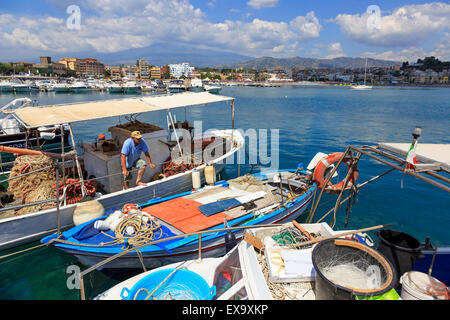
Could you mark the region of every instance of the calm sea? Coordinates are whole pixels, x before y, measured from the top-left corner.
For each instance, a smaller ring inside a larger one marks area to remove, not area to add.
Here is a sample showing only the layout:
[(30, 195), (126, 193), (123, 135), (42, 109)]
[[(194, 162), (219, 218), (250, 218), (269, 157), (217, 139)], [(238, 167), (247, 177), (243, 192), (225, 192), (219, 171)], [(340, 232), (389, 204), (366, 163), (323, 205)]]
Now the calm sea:
[[(255, 172), (278, 162), (280, 168), (296, 168), (298, 163), (308, 164), (317, 152), (343, 152), (348, 145), (372, 145), (381, 142), (396, 142), (411, 143), (414, 126), (421, 126), (424, 130), (418, 143), (450, 143), (450, 88), (402, 88), (396, 87), (376, 88), (370, 91), (354, 91), (346, 87), (322, 86), (301, 86), (295, 87), (262, 88), (252, 87), (224, 87), (221, 94), (236, 97), (236, 112), (235, 127), (246, 132), (256, 131), (261, 141), (267, 141), (267, 153), (263, 144), (256, 150), (250, 150), (250, 155), (266, 155), (267, 159), (258, 158), (258, 163), (253, 166), (247, 163), (240, 165), (240, 174)], [(448, 193), (412, 177), (393, 172), (361, 189), (351, 213), (347, 229), (356, 229), (382, 224), (392, 224), (391, 228), (405, 232), (422, 241), (427, 237), (440, 246), (450, 245), (450, 199)], [(86, 267), (74, 258), (54, 248), (45, 247), (0, 261), (0, 299), (79, 299), (79, 290), (69, 289), (73, 281), (70, 266)], [(202, 120), (203, 131), (211, 128), (224, 129), (231, 128), (230, 104), (220, 103), (206, 106), (188, 108), (187, 117), (189, 121)], [(43, 105), (116, 98), (121, 97), (105, 93), (77, 94), (41, 93), (29, 96)], [(74, 131), (79, 140), (94, 141), (100, 132), (108, 136), (108, 127), (118, 122), (118, 117), (73, 124)], [(88, 297), (92, 297), (128, 276), (124, 274), (113, 274), (97, 271), (90, 274), (85, 281)], [(389, 168), (363, 156), (359, 164), (359, 183), (385, 171)], [(139, 115), (138, 119), (167, 128), (165, 111)], [(319, 218), (335, 204), (336, 196), (324, 196), (315, 217)], [(345, 220), (345, 205), (338, 211), (335, 229), (343, 229)], [(238, 173), (238, 165), (227, 165), (223, 178), (235, 178)], [(4, 105), (16, 97), (12, 95), (0, 95), (0, 106)], [(185, 121), (184, 108), (174, 112), (178, 120)], [(40, 244), (36, 243), (14, 249), (18, 250)], [(323, 221), (331, 222), (329, 217)], [(8, 250), (0, 255), (14, 251)], [(270, 141), (278, 136), (278, 140)]]

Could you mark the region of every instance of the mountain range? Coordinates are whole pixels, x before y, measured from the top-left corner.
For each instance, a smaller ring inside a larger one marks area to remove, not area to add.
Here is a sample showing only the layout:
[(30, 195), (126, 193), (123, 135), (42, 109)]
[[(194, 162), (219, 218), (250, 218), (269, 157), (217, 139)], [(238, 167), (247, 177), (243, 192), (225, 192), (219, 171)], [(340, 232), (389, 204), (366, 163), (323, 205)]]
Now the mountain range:
[[(299, 69), (308, 68), (318, 69), (316, 68), (330, 68), (361, 69), (365, 68), (366, 59), (358, 57), (357, 58), (341, 57), (330, 59), (306, 58), (301, 57), (283, 58), (261, 57), (262, 58), (251, 59), (235, 63), (218, 65), (217, 68), (231, 68), (233, 69), (238, 68), (262, 70), (265, 69), (277, 69), (277, 68), (290, 70), (293, 68)], [(391, 67), (395, 65), (401, 65), (401, 62), (374, 59), (367, 58), (368, 67)]]
[[(53, 55), (52, 60), (57, 62), (60, 58), (69, 57), (85, 58), (90, 57), (95, 58), (106, 65), (135, 65), (138, 59), (145, 58), (151, 65), (161, 66), (169, 64), (187, 62), (192, 66), (200, 68), (208, 67), (223, 68), (236, 68), (255, 69), (259, 70), (281, 68), (289, 71), (293, 68), (301, 69), (304, 68), (342, 68), (351, 69), (364, 68), (365, 64), (365, 58), (356, 58), (342, 57), (331, 59), (307, 58), (302, 57), (282, 58), (265, 57), (257, 58), (229, 52), (217, 51), (209, 49), (200, 49), (186, 44), (163, 43), (155, 43), (150, 46), (142, 48), (134, 48), (118, 52), (111, 53), (73, 52), (67, 52), (63, 54)], [(396, 65), (401, 65), (401, 62), (389, 61), (368, 58), (368, 67), (390, 67)], [(46, 55), (49, 53), (33, 51), (22, 52), (23, 57), (14, 58), (32, 62), (39, 62), (39, 55)]]

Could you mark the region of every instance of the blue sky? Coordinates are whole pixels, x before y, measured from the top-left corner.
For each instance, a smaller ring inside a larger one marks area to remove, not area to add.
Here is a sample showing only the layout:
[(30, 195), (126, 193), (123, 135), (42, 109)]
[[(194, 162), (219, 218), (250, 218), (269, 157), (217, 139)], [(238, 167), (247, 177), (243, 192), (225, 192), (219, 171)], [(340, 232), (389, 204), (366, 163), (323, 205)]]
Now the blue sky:
[[(254, 57), (266, 56), (281, 57), (297, 56), (318, 58), (349, 57), (368, 57), (399, 61), (414, 60), (431, 54), (445, 60), (450, 60), (450, 6), (449, 2), (417, 1), (364, 1), (350, 0), (336, 1), (322, 0), (314, 1), (292, 0), (57, 0), (18, 0), (0, 2), (0, 61), (33, 55), (75, 56), (81, 52), (92, 56), (115, 53), (126, 50), (132, 59), (133, 50), (164, 44), (169, 52), (172, 44), (181, 43), (194, 49), (214, 50)], [(69, 29), (66, 24), (69, 14), (65, 12), (69, 5), (79, 5), (81, 12), (80, 29)], [(366, 12), (370, 5), (376, 5), (380, 14)]]

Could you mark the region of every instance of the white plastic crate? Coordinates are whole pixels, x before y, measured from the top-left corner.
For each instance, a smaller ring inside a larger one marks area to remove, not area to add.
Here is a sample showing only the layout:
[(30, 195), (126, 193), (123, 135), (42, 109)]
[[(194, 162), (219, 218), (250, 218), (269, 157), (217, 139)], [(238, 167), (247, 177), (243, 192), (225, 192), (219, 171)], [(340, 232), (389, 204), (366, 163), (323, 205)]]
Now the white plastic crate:
[[(283, 226), (266, 228), (252, 229), (249, 231), (255, 236), (263, 240), (265, 247), (264, 253), (268, 267), (270, 281), (275, 283), (280, 282), (305, 282), (314, 281), (315, 275), (311, 260), (312, 248), (300, 249), (291, 249), (279, 246), (271, 237), (288, 227), (296, 228), (291, 222)], [(304, 229), (310, 233), (320, 234), (321, 237), (326, 237), (334, 234), (333, 230), (325, 223), (318, 223), (314, 224), (300, 224)], [(293, 264), (289, 261), (287, 266), (282, 256), (286, 256), (289, 255), (294, 255), (296, 260), (302, 260)], [(288, 273), (285, 271), (291, 271), (292, 267), (298, 266), (299, 273)]]

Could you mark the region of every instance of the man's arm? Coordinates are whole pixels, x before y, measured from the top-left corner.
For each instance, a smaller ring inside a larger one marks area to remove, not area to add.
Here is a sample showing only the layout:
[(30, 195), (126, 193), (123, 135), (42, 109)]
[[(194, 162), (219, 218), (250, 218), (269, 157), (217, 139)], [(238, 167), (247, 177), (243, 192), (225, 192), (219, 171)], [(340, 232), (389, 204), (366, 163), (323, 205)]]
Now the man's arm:
[(121, 155), (121, 159), (122, 173), (125, 176), (129, 175), (128, 174), (128, 170), (126, 168), (126, 155), (122, 153)]
[(151, 158), (149, 153), (148, 151), (143, 153), (145, 154), (145, 155), (147, 159), (148, 165), (149, 163), (150, 168), (153, 168), (151, 169), (155, 168), (155, 165), (152, 163)]

